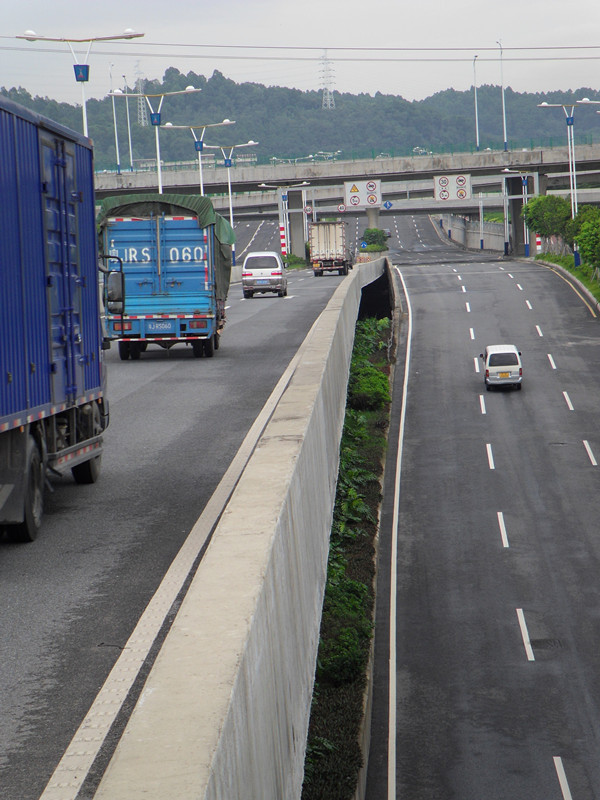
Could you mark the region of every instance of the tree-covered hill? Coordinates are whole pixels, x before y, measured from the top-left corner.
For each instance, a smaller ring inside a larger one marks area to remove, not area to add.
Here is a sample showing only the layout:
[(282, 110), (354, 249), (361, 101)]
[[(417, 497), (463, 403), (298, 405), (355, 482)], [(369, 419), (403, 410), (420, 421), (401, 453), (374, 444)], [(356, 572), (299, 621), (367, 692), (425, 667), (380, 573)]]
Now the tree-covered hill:
[[(194, 125), (218, 122), (226, 118), (237, 121), (235, 126), (207, 131), (204, 140), (210, 144), (233, 144), (253, 140), (259, 143), (253, 150), (262, 163), (273, 157), (291, 159), (341, 151), (340, 158), (376, 157), (381, 154), (406, 155), (416, 151), (448, 152), (475, 150), (475, 112), (473, 91), (444, 90), (421, 101), (408, 101), (396, 95), (334, 93), (335, 109), (323, 110), (321, 91), (307, 91), (250, 83), (235, 83), (216, 70), (210, 78), (191, 72), (186, 75), (170, 67), (160, 81), (146, 81), (145, 93), (170, 92), (192, 86), (202, 89), (201, 93), (164, 98), (161, 121), (182, 125)], [(562, 109), (539, 109), (538, 104), (544, 101), (566, 103), (585, 97), (600, 100), (600, 92), (590, 88), (544, 94), (516, 93), (509, 86), (505, 91), (508, 142), (511, 149), (566, 144), (565, 116)], [(96, 169), (114, 169), (116, 164), (112, 102), (110, 97), (87, 100), (88, 131), (95, 144)], [(485, 85), (477, 88), (480, 148), (503, 148), (502, 100), (500, 87)], [(36, 96), (20, 88), (0, 88), (2, 94), (76, 130), (82, 130), (82, 108)], [(164, 161), (193, 161), (196, 156), (190, 131), (163, 131), (160, 136), (161, 156)], [(155, 157), (154, 130), (137, 124), (137, 98), (129, 98), (133, 160)], [(576, 109), (575, 140), (580, 143), (600, 140), (600, 118), (593, 107)], [(115, 98), (121, 167), (130, 166), (125, 98)]]

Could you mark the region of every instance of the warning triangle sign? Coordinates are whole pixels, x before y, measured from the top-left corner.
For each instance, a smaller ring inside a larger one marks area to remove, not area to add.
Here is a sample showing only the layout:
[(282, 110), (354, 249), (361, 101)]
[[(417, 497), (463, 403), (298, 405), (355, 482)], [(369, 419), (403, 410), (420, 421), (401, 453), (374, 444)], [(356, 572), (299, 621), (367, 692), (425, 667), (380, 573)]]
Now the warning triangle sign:
[(352, 188), (350, 190), (351, 193), (358, 193), (359, 191), (358, 186), (357, 188), (356, 184), (353, 184)]

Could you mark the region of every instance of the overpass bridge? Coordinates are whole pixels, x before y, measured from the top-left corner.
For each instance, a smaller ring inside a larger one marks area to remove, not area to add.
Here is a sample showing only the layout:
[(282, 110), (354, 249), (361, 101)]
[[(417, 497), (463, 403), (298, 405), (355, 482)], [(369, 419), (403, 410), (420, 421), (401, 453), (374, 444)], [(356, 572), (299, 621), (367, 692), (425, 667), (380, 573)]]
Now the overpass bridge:
[[(287, 193), (290, 231), (290, 252), (303, 257), (306, 238), (305, 206), (310, 205), (316, 215), (337, 213), (344, 202), (344, 182), (371, 178), (381, 181), (382, 199), (391, 203), (390, 209), (367, 208), (369, 226), (378, 227), (380, 214), (425, 213), (477, 214), (481, 200), (486, 208), (503, 208), (505, 191), (511, 205), (512, 237), (517, 253), (522, 246), (522, 232), (519, 224), (522, 195), (521, 174), (530, 174), (529, 194), (544, 194), (549, 191), (569, 194), (569, 150), (566, 146), (513, 151), (484, 151), (438, 155), (433, 154), (353, 160), (334, 160), (308, 163), (255, 165), (239, 164), (230, 169), (215, 162), (203, 168), (204, 192), (210, 196), (216, 209), (226, 215), (229, 210), (229, 182), (230, 178), (235, 217), (277, 217), (280, 191), (263, 186), (288, 187), (306, 181), (307, 187), (289, 189)], [(128, 172), (104, 172), (96, 174), (96, 194), (99, 199), (121, 193), (157, 191), (157, 175), (155, 169)], [(600, 202), (600, 144), (575, 146), (578, 191), (587, 195), (587, 202)], [(196, 193), (199, 189), (199, 173), (197, 161), (183, 164), (163, 164), (161, 171), (163, 192)], [(440, 201), (434, 199), (433, 180), (436, 175), (462, 174), (471, 175), (472, 194), (463, 200)]]

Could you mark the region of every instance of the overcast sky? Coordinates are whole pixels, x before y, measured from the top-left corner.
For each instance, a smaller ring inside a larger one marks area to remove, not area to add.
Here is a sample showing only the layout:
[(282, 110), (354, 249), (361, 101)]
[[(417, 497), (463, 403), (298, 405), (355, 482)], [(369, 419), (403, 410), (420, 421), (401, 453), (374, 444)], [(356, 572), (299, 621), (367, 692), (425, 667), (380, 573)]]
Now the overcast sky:
[[(594, 0), (504, 0), (500, 2), (460, 0), (297, 0), (174, 0), (101, 0), (97, 2), (65, 0), (3, 0), (0, 35), (0, 87), (22, 86), (31, 93), (73, 103), (81, 102), (81, 86), (75, 83), (71, 51), (67, 43), (28, 42), (14, 38), (29, 29), (47, 37), (78, 38), (115, 35), (129, 28), (146, 35), (129, 43), (94, 43), (89, 55), (90, 81), (85, 87), (86, 97), (104, 97), (109, 90), (111, 68), (114, 88), (123, 87), (123, 74), (131, 87), (137, 74), (147, 78), (161, 78), (168, 66), (209, 76), (216, 69), (237, 82), (247, 81), (303, 89), (319, 89), (325, 84), (324, 66), (329, 72), (328, 87), (341, 92), (395, 94), (410, 100), (421, 99), (446, 88), (466, 90), (474, 84), (473, 58), (476, 54), (476, 84), (501, 84), (500, 46), (501, 41), (504, 85), (521, 92), (600, 87), (600, 2)], [(85, 63), (87, 45), (74, 45), (78, 62)]]

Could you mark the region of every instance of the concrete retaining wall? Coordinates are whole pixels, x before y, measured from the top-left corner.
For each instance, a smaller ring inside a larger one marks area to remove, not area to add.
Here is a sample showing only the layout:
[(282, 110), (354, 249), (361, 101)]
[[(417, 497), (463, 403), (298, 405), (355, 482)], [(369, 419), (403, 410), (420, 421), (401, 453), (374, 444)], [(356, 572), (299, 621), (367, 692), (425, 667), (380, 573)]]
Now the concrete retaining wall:
[[(479, 221), (468, 221), (458, 215), (444, 214), (432, 218), (440, 227), (448, 238), (468, 249), (473, 250), (481, 250), (481, 234)], [(483, 227), (483, 249), (504, 253), (504, 244), (505, 238), (504, 225), (500, 223), (484, 222)]]
[(348, 372), (362, 287), (378, 278), (386, 267), (385, 258), (355, 267), (343, 281), (302, 346), (299, 362), (228, 504), (98, 790), (95, 800), (250, 800), (294, 800), (300, 797), (325, 579), (330, 528), (337, 477), (339, 444), (344, 415)]

